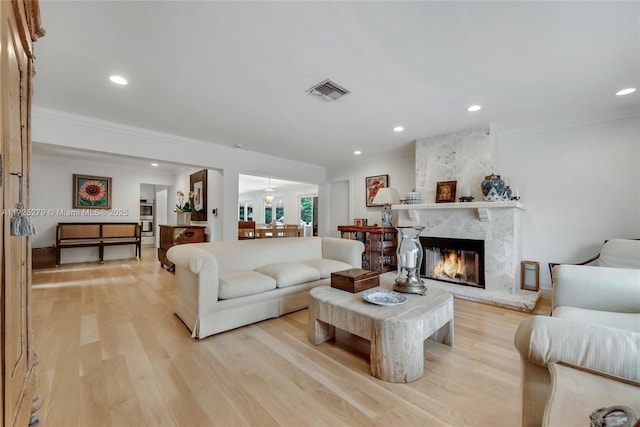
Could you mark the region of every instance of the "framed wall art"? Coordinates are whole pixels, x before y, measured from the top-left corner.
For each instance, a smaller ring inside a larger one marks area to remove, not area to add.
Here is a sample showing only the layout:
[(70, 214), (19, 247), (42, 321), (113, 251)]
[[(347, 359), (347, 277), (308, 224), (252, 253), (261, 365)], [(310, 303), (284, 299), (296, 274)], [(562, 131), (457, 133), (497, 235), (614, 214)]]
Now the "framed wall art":
[(457, 181), (444, 181), (442, 182), (437, 182), (436, 199), (436, 203), (444, 203), (455, 202), (455, 198), (456, 192)]
[(207, 170), (203, 169), (190, 175), (190, 191), (193, 191), (191, 218), (192, 221), (207, 221)]
[(389, 175), (378, 175), (378, 176), (365, 177), (366, 185), (366, 207), (378, 206), (373, 203), (373, 202), (378, 190), (381, 188), (388, 187), (389, 183)]
[(112, 209), (112, 178), (87, 175), (73, 174), (73, 209)]

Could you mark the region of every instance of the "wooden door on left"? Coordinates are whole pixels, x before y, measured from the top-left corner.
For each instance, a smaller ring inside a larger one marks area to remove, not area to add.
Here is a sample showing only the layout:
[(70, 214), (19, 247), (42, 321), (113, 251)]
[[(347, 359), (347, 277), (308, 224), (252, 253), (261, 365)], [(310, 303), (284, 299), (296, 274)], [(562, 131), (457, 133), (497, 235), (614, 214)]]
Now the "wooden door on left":
[(3, 378), (1, 391), (2, 395), (2, 418), (4, 426), (28, 426), (35, 390), (35, 360), (32, 352), (30, 314), (30, 290), (31, 282), (30, 243), (28, 236), (10, 236), (10, 222), (22, 191), (23, 202), (28, 205), (31, 148), (30, 133), (30, 115), (33, 42), (43, 33), (39, 20), (39, 7), (37, 1), (0, 1), (0, 104), (1, 146), (0, 203), (4, 213), (1, 223), (0, 253), (3, 259), (0, 265), (2, 313), (0, 317), (2, 333), (2, 352)]

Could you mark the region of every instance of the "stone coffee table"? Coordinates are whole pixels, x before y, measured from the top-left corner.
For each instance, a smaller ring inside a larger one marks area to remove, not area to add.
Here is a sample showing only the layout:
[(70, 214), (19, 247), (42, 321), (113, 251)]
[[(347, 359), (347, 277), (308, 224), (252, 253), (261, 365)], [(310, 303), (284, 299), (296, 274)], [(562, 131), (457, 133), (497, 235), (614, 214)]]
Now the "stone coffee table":
[[(326, 286), (320, 286), (310, 290), (308, 336), (311, 342), (318, 345), (334, 337), (336, 327), (370, 341), (370, 371), (373, 376), (385, 381), (399, 383), (407, 383), (421, 378), (424, 372), (424, 340), (429, 338), (452, 346), (454, 337), (453, 297), (450, 293), (437, 289), (429, 289), (425, 296), (406, 294), (408, 301), (403, 304), (392, 306), (385, 306), (369, 303), (363, 299), (362, 292), (354, 294)], [(391, 285), (383, 285), (375, 289), (390, 289)]]

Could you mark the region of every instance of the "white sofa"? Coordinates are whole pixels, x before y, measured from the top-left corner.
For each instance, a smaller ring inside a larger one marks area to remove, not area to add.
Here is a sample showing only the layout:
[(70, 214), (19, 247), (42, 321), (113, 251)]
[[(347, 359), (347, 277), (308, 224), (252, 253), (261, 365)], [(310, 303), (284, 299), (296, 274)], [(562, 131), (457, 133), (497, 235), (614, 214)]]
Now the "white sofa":
[[(545, 407), (551, 388), (551, 379), (547, 365), (552, 362), (560, 362), (636, 382), (640, 381), (640, 269), (574, 265), (557, 265), (554, 269), (554, 285), (552, 295), (552, 317), (533, 316), (520, 323), (515, 336), (515, 345), (520, 354), (522, 363), (522, 426), (542, 426)], [(630, 245), (622, 244), (634, 254), (640, 243)], [(630, 259), (627, 251), (625, 265), (635, 266), (634, 259)], [(592, 390), (593, 393), (606, 393), (606, 390)]]
[(218, 333), (302, 309), (308, 307), (308, 291), (315, 286), (330, 284), (330, 276), (332, 272), (361, 267), (363, 245), (360, 241), (326, 237), (305, 237), (301, 238), (280, 238), (189, 244), (173, 246), (167, 252), (168, 259), (175, 264), (175, 296), (174, 311), (192, 332), (193, 338), (202, 338)]

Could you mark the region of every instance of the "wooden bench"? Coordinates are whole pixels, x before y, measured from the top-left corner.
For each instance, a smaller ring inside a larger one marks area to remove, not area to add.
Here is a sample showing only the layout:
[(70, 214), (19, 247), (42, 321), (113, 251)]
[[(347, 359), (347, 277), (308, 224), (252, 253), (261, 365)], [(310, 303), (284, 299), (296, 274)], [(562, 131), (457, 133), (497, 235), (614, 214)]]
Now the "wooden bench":
[(98, 247), (100, 262), (104, 261), (104, 246), (129, 245), (135, 245), (136, 249), (136, 257), (141, 257), (141, 231), (140, 224), (136, 223), (114, 223), (58, 223), (56, 235), (56, 266), (60, 265), (60, 260), (61, 250), (65, 248), (92, 247)]

